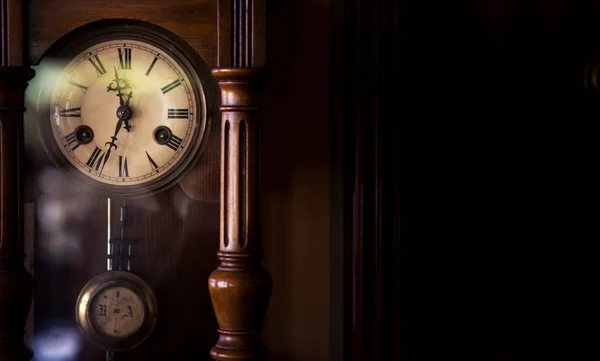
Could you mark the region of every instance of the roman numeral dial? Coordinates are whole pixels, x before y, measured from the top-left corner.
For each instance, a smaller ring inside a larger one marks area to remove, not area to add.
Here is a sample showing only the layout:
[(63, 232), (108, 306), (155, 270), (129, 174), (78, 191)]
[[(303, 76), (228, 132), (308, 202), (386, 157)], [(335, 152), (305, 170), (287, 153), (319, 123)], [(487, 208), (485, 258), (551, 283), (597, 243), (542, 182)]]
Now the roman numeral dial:
[(75, 132), (72, 132), (70, 133), (64, 137), (64, 139), (68, 147), (73, 151), (79, 147), (80, 146), (80, 142), (77, 140)]
[(74, 108), (64, 109), (59, 110), (59, 113), (60, 117), (81, 117), (81, 109), (79, 106), (78, 108)]
[(128, 169), (127, 158), (126, 156), (119, 156), (119, 177), (129, 177), (129, 173)]
[(148, 153), (147, 150), (145, 153), (150, 164), (151, 170), (154, 171), (158, 169), (158, 166), (154, 160)]
[(178, 87), (181, 85), (181, 81), (178, 79), (176, 80), (171, 82), (161, 88), (162, 93), (165, 94)]
[(149, 191), (180, 179), (180, 174), (197, 156), (197, 149), (203, 149), (202, 144), (208, 125), (206, 115), (203, 83), (198, 81), (199, 75), (190, 76), (197, 70), (189, 65), (189, 54), (185, 54), (167, 42), (144, 42), (140, 36), (134, 39), (112, 39), (107, 34), (106, 41), (100, 41), (66, 62), (51, 93), (49, 122), (45, 125), (49, 130), (49, 136), (44, 136), (44, 142), (56, 144), (51, 149), (58, 149), (61, 162), (77, 170), (76, 174), (90, 180), (90, 185), (112, 192), (116, 189), (124, 189), (123, 194)]
[(69, 80), (67, 83), (78, 88), (85, 93), (88, 89), (88, 87), (78, 83), (74, 81)]
[(98, 54), (96, 54), (91, 56), (88, 60), (92, 65), (95, 69), (97, 73), (98, 78), (99, 77), (106, 73), (104, 66), (99, 57)]
[(99, 171), (105, 155), (105, 152), (101, 149), (96, 146), (93, 151), (91, 155), (88, 159), (86, 163), (87, 166), (97, 171)]
[(189, 117), (190, 113), (189, 114), (189, 109), (168, 109), (168, 118), (171, 119), (186, 119)]
[(130, 48), (120, 48), (118, 49), (119, 61), (119, 65), (120, 69), (131, 69), (131, 59), (132, 49)]
[(64, 136), (64, 141), (67, 147), (72, 151), (74, 151), (82, 145), (88, 144), (93, 141), (94, 136), (94, 132), (90, 127), (85, 125), (79, 126), (73, 131)]
[(147, 76), (149, 76), (153, 69), (158, 59), (159, 58), (155, 57), (154, 58), (152, 61), (145, 74)]
[(180, 138), (172, 134), (169, 140), (166, 144), (166, 146), (176, 151), (181, 145), (183, 140)]

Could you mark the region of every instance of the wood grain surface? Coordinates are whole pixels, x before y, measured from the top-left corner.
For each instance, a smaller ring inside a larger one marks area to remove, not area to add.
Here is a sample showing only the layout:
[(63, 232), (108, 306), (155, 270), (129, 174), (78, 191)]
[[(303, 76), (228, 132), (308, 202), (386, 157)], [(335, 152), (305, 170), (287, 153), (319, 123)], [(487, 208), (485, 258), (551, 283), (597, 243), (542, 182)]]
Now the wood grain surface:
[(165, 28), (177, 34), (198, 52), (210, 66), (216, 66), (217, 44), (217, 0), (174, 0), (170, 1), (148, 0), (144, 1), (136, 0), (124, 0), (116, 2), (105, 0), (73, 1), (63, 0), (30, 0), (28, 7), (28, 53), (30, 64), (37, 64), (51, 45), (64, 35), (80, 26), (93, 21), (115, 18), (126, 18), (146, 21)]

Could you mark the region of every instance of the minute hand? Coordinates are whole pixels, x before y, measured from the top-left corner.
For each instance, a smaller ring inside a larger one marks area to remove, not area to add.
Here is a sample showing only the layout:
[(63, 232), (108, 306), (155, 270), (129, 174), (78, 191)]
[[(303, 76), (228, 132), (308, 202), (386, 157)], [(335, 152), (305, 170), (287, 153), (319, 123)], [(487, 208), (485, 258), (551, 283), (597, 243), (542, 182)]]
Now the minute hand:
[(120, 117), (117, 123), (114, 135), (111, 137), (111, 141), (110, 142), (106, 142), (105, 144), (108, 148), (105, 156), (104, 159), (100, 173), (102, 173), (103, 169), (109, 158), (113, 148), (114, 147), (115, 151), (118, 147), (115, 143), (116, 139), (117, 141), (117, 136), (122, 126), (123, 121), (123, 117)]

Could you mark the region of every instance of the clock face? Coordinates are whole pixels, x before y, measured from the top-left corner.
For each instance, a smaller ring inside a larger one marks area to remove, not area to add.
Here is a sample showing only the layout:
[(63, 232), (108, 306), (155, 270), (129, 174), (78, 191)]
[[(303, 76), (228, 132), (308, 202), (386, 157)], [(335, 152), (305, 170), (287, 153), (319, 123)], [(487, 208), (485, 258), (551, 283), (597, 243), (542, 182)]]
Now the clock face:
[(140, 329), (143, 323), (145, 314), (144, 305), (139, 296), (130, 289), (125, 287), (112, 287), (104, 290), (97, 295), (91, 305), (91, 321), (96, 329), (107, 336), (122, 338), (130, 336)]
[(126, 195), (128, 189), (141, 193), (150, 192), (161, 179), (177, 177), (198, 151), (206, 129), (206, 105), (201, 84), (192, 76), (194, 72), (190, 65), (172, 52), (164, 50), (158, 43), (124, 38), (114, 40), (100, 41), (80, 52), (68, 62), (56, 80), (51, 94), (49, 121), (53, 144), (60, 154), (62, 161), (79, 173), (79, 177), (108, 188), (121, 189), (121, 194)]

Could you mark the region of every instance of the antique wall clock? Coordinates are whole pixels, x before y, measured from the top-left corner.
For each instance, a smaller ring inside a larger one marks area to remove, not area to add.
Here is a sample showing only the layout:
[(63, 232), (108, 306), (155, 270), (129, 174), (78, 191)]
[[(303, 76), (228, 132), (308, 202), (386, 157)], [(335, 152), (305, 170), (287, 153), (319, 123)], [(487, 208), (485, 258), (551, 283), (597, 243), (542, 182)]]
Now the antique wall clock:
[[(271, 292), (271, 280), (259, 263), (261, 251), (257, 228), (257, 203), (259, 95), (264, 48), (264, 3), (260, 1), (174, 1), (168, 5), (158, 1), (123, 1), (117, 9), (111, 3), (55, 0), (50, 4), (32, 0), (26, 5), (21, 1), (2, 1), (3, 30), (0, 76), (0, 188), (2, 239), (0, 246), (0, 360), (160, 360), (186, 358), (225, 360), (263, 359), (267, 353), (260, 340), (260, 328)], [(27, 272), (23, 264), (24, 248), (27, 252)], [(74, 20), (56, 23), (57, 18)]]
[[(74, 177), (79, 178), (82, 184), (104, 195), (129, 197), (143, 195), (164, 189), (185, 174), (206, 145), (212, 118), (207, 116), (207, 98), (204, 91), (210, 76), (202, 60), (183, 44), (178, 46), (177, 38), (166, 31), (148, 24), (130, 20), (96, 22), (76, 30), (53, 47), (40, 64), (38, 72), (42, 85), (36, 99), (41, 109), (48, 107), (49, 119), (41, 118), (39, 122), (44, 145), (57, 165), (69, 168)], [(208, 105), (213, 109), (215, 100), (208, 97)]]

